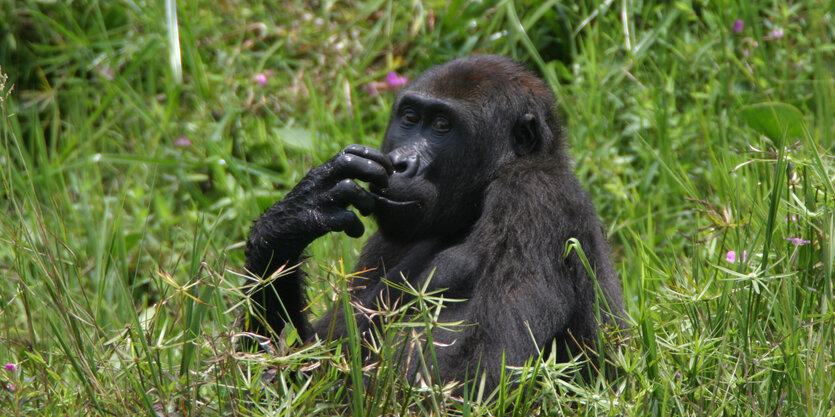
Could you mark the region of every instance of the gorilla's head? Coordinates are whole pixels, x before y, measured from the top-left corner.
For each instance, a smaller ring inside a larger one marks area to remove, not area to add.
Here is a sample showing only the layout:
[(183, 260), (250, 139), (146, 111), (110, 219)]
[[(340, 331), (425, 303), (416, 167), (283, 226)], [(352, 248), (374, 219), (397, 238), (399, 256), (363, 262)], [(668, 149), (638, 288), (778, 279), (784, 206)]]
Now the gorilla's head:
[(371, 187), (371, 191), (378, 196), (375, 214), (380, 230), (386, 237), (398, 240), (409, 240), (425, 236), (452, 237), (469, 228), (480, 215), (484, 190), (506, 167), (522, 158), (538, 158), (558, 164), (560, 125), (555, 114), (553, 96), (545, 84), (519, 64), (503, 57), (493, 56), (481, 56), (457, 60), (429, 69), (408, 85), (396, 98), (381, 150), (391, 158), (394, 171), (386, 188)]

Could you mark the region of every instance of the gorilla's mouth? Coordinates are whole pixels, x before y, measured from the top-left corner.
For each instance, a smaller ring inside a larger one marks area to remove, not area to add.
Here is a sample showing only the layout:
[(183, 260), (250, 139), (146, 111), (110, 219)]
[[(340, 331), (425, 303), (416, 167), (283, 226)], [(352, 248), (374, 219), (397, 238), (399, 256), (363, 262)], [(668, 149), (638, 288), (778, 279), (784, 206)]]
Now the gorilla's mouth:
[(369, 193), (374, 199), (377, 204), (381, 204), (385, 206), (396, 207), (407, 207), (420, 204), (419, 200), (409, 200), (401, 201), (393, 200), (384, 196), (380, 194), (378, 190), (370, 190)]
[(374, 199), (377, 206), (380, 207), (387, 207), (402, 208), (416, 206), (420, 205), (420, 201), (406, 198), (400, 198), (391, 195), (391, 188), (381, 188), (374, 185), (370, 184), (368, 191)]

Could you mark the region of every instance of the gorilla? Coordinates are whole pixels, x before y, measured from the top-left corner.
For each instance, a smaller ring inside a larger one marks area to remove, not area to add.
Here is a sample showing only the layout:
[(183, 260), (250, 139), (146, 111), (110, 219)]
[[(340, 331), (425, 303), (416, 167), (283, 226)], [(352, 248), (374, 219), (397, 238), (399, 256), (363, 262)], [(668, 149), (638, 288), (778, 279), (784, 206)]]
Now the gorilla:
[[(479, 372), (489, 389), (499, 382), (502, 364), (519, 366), (542, 350), (555, 346), (558, 360), (566, 361), (594, 343), (600, 321), (619, 328), (623, 309), (622, 291), (595, 208), (575, 177), (555, 108), (555, 99), (545, 83), (516, 62), (497, 56), (477, 56), (455, 60), (427, 70), (398, 93), (380, 150), (353, 144), (320, 166), (311, 170), (288, 194), (254, 221), (246, 248), (246, 268), (253, 277), (251, 295), (257, 314), (246, 321), (245, 330), (261, 334), (279, 334), (288, 323), (295, 327), (303, 340), (347, 336), (344, 309), (338, 308), (311, 324), (305, 313), (304, 273), (295, 268), (271, 281), (264, 281), (280, 268), (298, 265), (304, 258), (303, 251), (314, 239), (334, 231), (360, 238), (365, 228), (351, 207), (375, 219), (379, 230), (369, 237), (354, 271), (364, 271), (352, 284), (350, 295), (359, 331), (368, 338), (376, 322), (365, 317), (357, 306), (380, 310), (393, 298), (409, 296), (390, 284), (406, 281), (413, 286), (439, 292), (444, 298), (464, 301), (446, 303), (437, 319), (439, 323), (462, 322), (460, 329), (436, 328), (431, 335), (436, 344), (433, 371), (444, 381), (463, 381)], [(578, 240), (595, 275), (595, 283), (575, 250), (565, 255), (568, 240)], [(596, 294), (601, 292), (608, 308), (595, 315)]]

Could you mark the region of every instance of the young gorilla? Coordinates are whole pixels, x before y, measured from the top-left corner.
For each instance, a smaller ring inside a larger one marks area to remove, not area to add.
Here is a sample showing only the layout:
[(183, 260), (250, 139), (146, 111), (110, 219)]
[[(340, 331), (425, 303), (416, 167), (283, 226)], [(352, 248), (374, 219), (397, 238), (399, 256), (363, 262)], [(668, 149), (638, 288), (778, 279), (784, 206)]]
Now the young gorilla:
[[(311, 172), (283, 199), (267, 210), (253, 225), (246, 250), (246, 269), (258, 277), (268, 277), (282, 266), (294, 266), (303, 259), (303, 250), (315, 239), (332, 231), (343, 231), (351, 237), (361, 237), (365, 228), (349, 206), (375, 218), (380, 230), (369, 238), (355, 270), (366, 270), (350, 292), (354, 302), (374, 309), (380, 307), (381, 299), (403, 296), (383, 281), (406, 281), (419, 288), (431, 274), (430, 290), (442, 290), (445, 298), (466, 300), (447, 303), (437, 320), (442, 323), (462, 321), (468, 325), (454, 331), (438, 329), (433, 332), (438, 371), (443, 381), (462, 380), (480, 367), (489, 389), (497, 385), (503, 354), (507, 365), (520, 365), (556, 340), (558, 358), (565, 360), (580, 351), (582, 344), (593, 344), (598, 326), (594, 313), (595, 287), (576, 253), (563, 257), (567, 240), (575, 237), (582, 245), (613, 315), (604, 314), (603, 320), (619, 326), (623, 305), (620, 285), (592, 202), (574, 176), (566, 153), (552, 95), (545, 84), (518, 64), (501, 56), (480, 56), (460, 59), (427, 70), (397, 95), (381, 150), (353, 144)], [(290, 321), (304, 340), (327, 336), (333, 321), (337, 339), (347, 334), (340, 308), (311, 325), (305, 316), (304, 274), (296, 269), (253, 291), (253, 300), (262, 306), (267, 323), (250, 320), (247, 330), (266, 335), (266, 324), (277, 334)], [(375, 323), (356, 315), (360, 332), (371, 331)], [(356, 184), (355, 179), (369, 183), (367, 191)]]

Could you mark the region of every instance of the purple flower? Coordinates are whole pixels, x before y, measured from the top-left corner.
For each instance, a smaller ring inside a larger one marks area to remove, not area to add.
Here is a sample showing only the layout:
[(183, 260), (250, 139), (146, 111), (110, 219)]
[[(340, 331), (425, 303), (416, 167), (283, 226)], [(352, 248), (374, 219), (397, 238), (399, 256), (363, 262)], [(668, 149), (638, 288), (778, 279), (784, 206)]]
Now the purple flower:
[[(730, 263), (736, 263), (737, 261), (737, 255), (735, 251), (732, 250), (727, 252), (726, 257), (726, 261)], [(747, 257), (747, 251), (743, 251), (742, 258), (738, 261), (741, 263), (745, 261)]]
[(791, 238), (786, 238), (786, 240), (796, 245), (797, 246), (799, 246), (811, 243), (811, 241), (800, 239), (802, 238), (793, 237)]
[(738, 33), (742, 32), (744, 27), (744, 23), (742, 19), (737, 19), (734, 23), (733, 27), (733, 31), (736, 33)]
[(396, 90), (404, 86), (408, 83), (408, 77), (399, 76), (396, 72), (392, 71), (385, 76), (385, 81), (373, 81), (363, 86), (363, 89), (370, 95), (375, 95), (381, 91), (385, 91)]
[(767, 41), (779, 39), (783, 37), (784, 37), (784, 33), (783, 29), (777, 28), (778, 29), (773, 29), (767, 34), (762, 38)]
[(392, 71), (386, 75), (386, 81), (390, 87), (394, 88), (395, 87), (400, 87), (405, 86), (408, 82), (408, 78), (404, 77), (398, 76), (396, 72)]
[(13, 372), (17, 369), (17, 365), (14, 363), (7, 363), (5, 366), (6, 370), (10, 372)]
[(191, 141), (184, 135), (181, 135), (176, 141), (175, 139), (174, 145), (178, 147), (186, 147), (191, 145)]
[(785, 218), (785, 221), (788, 222), (795, 222), (797, 221), (797, 217), (795, 215), (791, 215), (791, 216)]
[(268, 75), (264, 73), (258, 73), (255, 77), (255, 81), (261, 85), (262, 86), (266, 85), (268, 81)]

